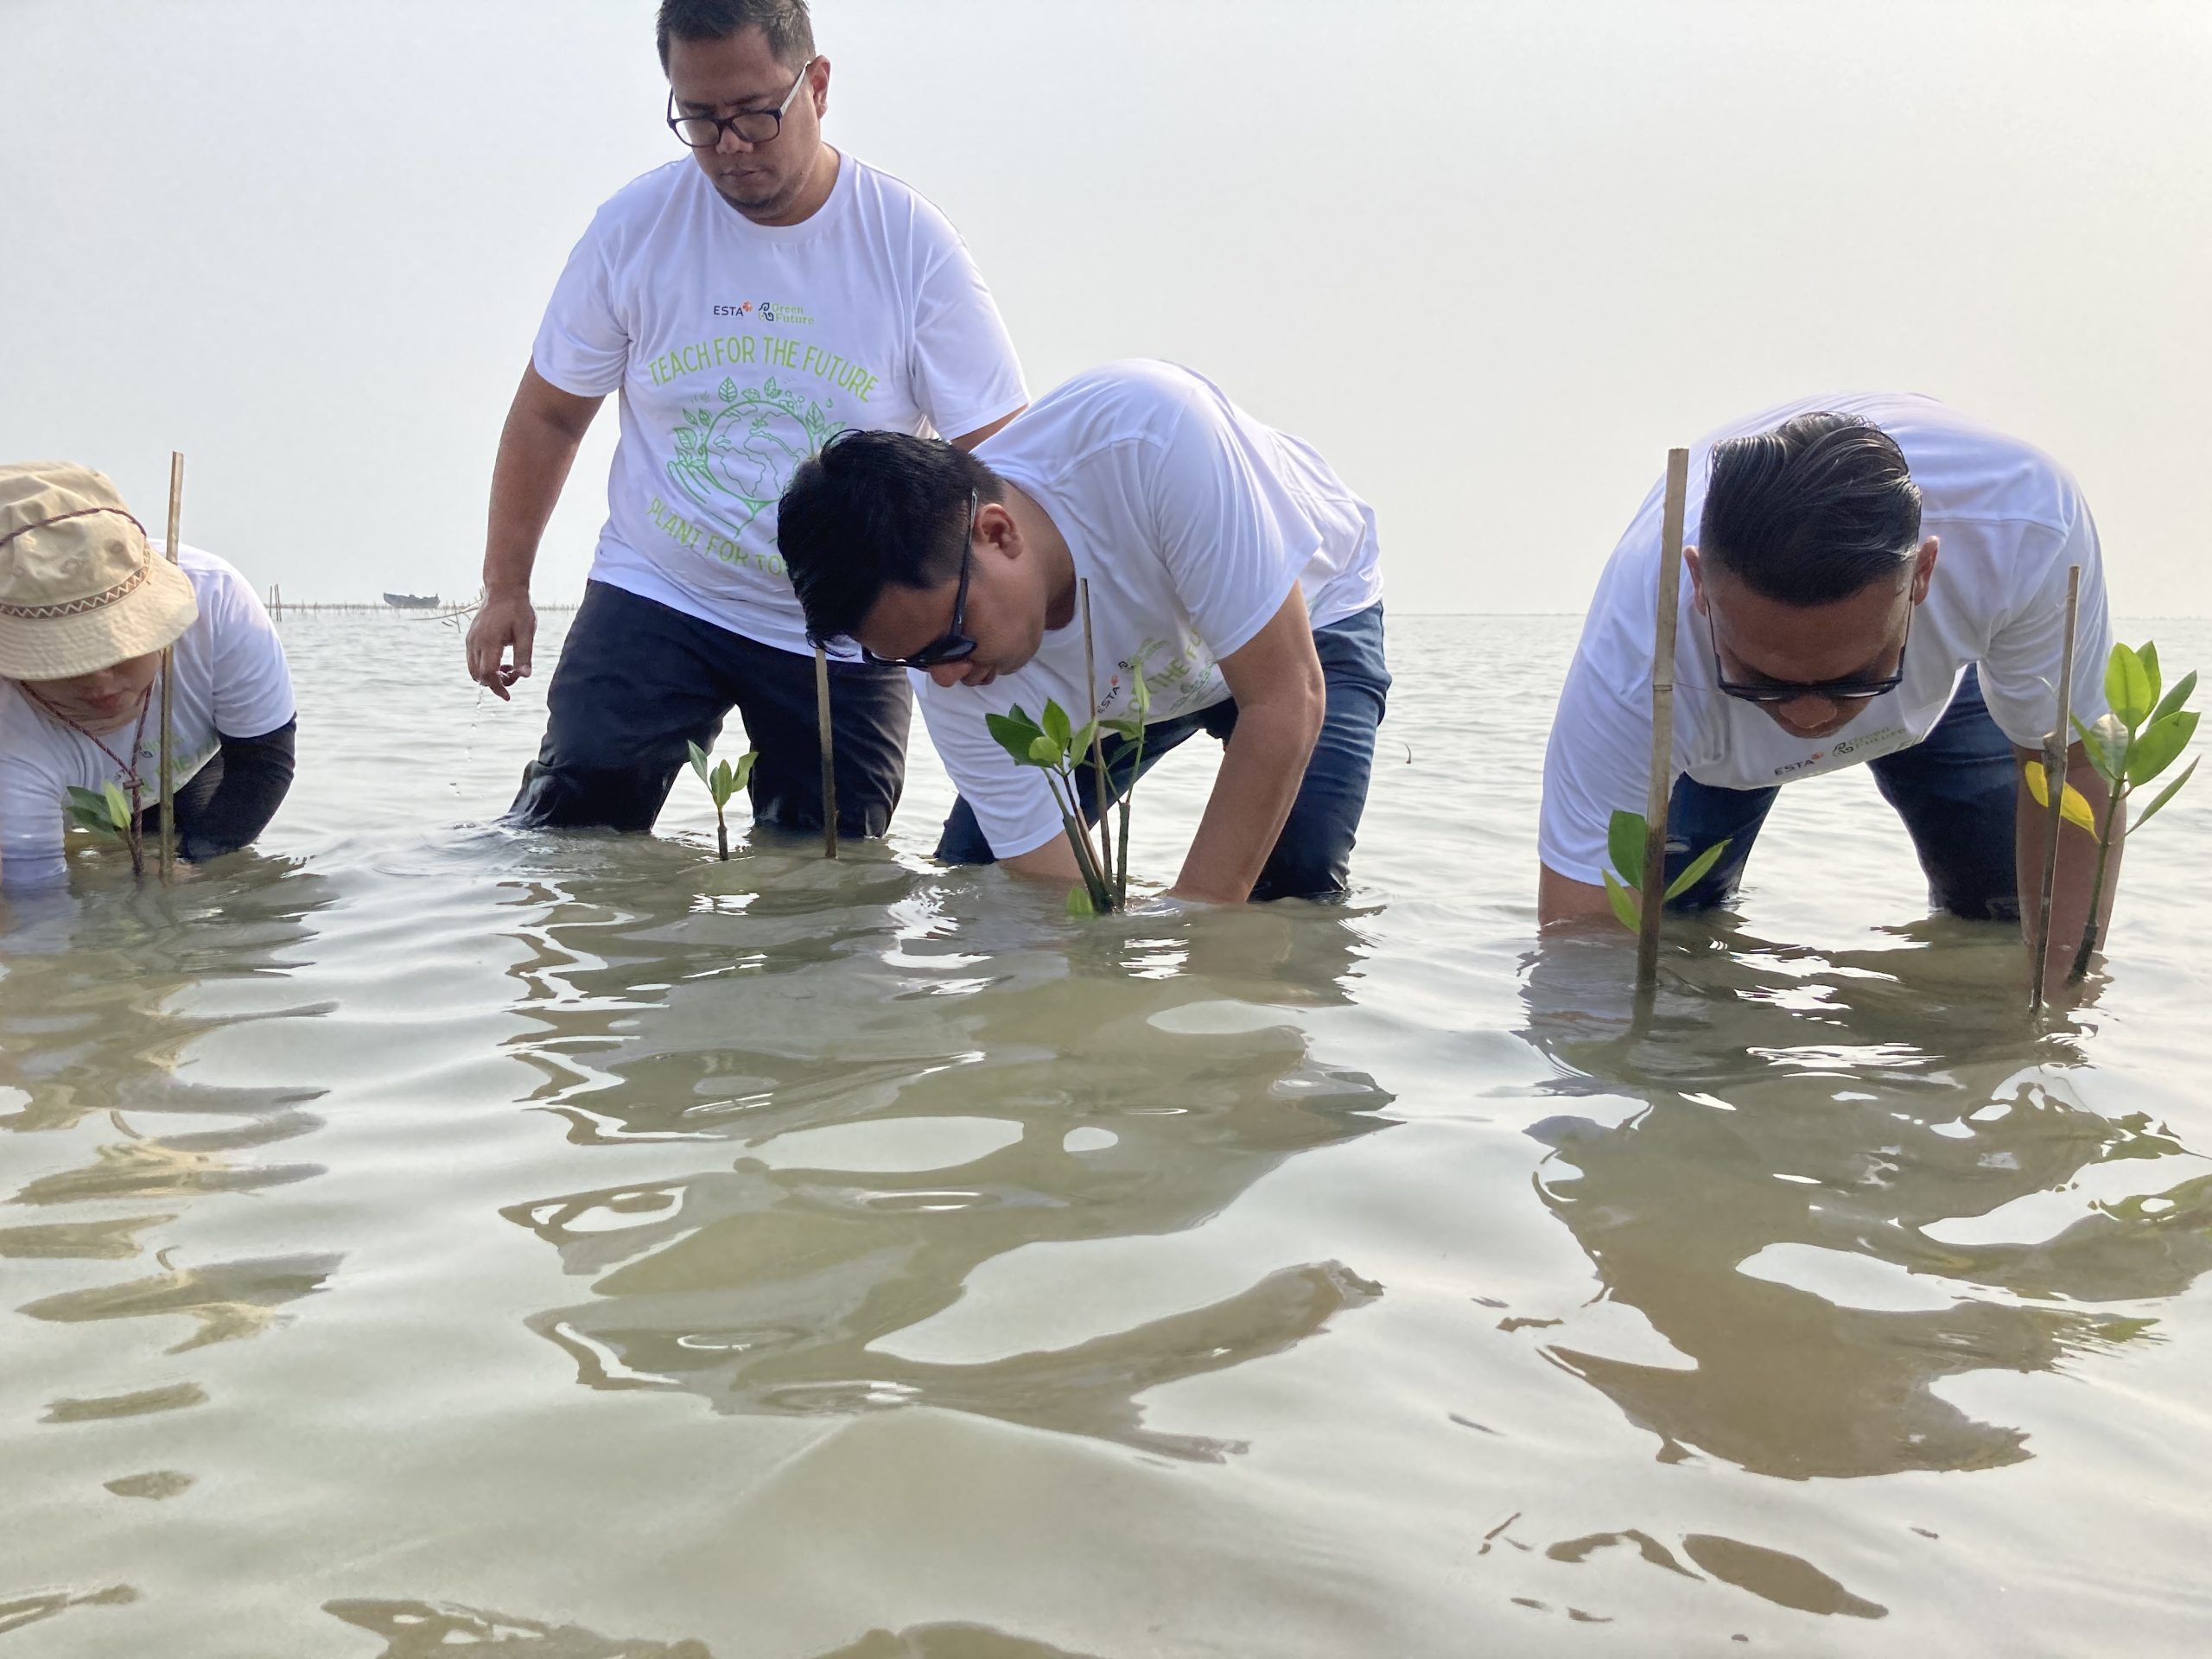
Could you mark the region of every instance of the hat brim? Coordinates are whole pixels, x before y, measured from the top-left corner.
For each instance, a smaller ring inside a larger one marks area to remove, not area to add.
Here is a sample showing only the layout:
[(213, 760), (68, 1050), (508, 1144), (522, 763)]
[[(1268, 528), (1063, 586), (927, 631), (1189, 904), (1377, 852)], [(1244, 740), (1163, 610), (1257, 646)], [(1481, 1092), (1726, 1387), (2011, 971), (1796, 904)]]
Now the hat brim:
[(65, 617), (22, 618), (0, 614), (0, 677), (19, 681), (60, 680), (92, 673), (170, 646), (192, 626), (198, 617), (197, 598), (188, 576), (168, 560), (149, 552), (148, 579), (123, 598), (94, 610)]

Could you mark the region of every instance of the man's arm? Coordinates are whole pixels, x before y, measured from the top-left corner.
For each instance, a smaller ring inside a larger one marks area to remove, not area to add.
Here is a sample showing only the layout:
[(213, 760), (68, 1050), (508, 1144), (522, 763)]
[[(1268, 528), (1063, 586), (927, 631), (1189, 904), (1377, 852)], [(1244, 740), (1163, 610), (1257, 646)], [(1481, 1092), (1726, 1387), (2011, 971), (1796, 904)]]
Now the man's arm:
[[(2047, 986), (2063, 985), (2082, 936), (2095, 872), (2096, 836), (2062, 823), (2053, 895), (2051, 926), (2045, 958)], [(2034, 929), (2040, 906), (2041, 877), (2048, 844), (2049, 810), (2033, 800), (2023, 772), (2016, 789), (2016, 878), (2019, 899), (2024, 949), (2032, 954)], [(2109, 797), (2107, 785), (2087, 759), (2084, 746), (2077, 741), (2069, 750), (2067, 782), (2088, 800), (2094, 819), (2101, 828)], [(2099, 919), (2100, 937), (2109, 921), (2125, 839), (2125, 809), (2115, 826)], [(2040, 751), (2014, 747), (2018, 762), (2041, 765)]]
[[(1238, 709), (1236, 725), (1202, 820), (1170, 896), (1214, 903), (1240, 903), (1248, 899), (1295, 800), (1321, 726), (1325, 705), (1325, 688), (1301, 590), (1294, 587), (1275, 614), (1249, 642), (1218, 664)], [(1083, 879), (1063, 835), (1029, 852), (1001, 861), (1010, 873), (1073, 885)], [(1078, 775), (1089, 788), (1087, 768)]]
[[(503, 430), (495, 462), (483, 573), (485, 599), (467, 632), (467, 659), (470, 677), (505, 701), (512, 683), (531, 673), (536, 620), (528, 589), (538, 545), (574, 459), (602, 398), (581, 397), (562, 391), (541, 377), (533, 366), (526, 367)], [(502, 662), (511, 647), (512, 665)]]
[(1566, 877), (1547, 866), (1541, 866), (1538, 897), (1538, 920), (1541, 930), (1598, 920), (1612, 921), (1611, 905), (1605, 887)]
[(1241, 903), (1248, 899), (1291, 810), (1324, 721), (1325, 687), (1301, 589), (1295, 585), (1272, 619), (1246, 644), (1218, 663), (1236, 705), (1236, 720), (1212, 792), (1171, 896), (1215, 903)]
[(1026, 404), (972, 431), (949, 440), (953, 447), (963, 452), (970, 452), (982, 442), (996, 434), (1026, 410)]

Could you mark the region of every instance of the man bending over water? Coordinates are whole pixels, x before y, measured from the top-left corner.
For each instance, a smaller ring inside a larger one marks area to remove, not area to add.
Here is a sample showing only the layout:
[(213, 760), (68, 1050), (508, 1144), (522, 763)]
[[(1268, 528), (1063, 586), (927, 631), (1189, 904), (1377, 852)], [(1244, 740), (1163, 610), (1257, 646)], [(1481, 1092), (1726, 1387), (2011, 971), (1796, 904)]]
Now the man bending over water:
[(188, 861), (205, 860), (250, 843), (272, 818), (294, 776), (295, 709), (286, 660), (272, 625), (247, 582), (224, 560), (186, 546), (175, 564), (147, 537), (105, 475), (66, 462), (0, 466), (0, 884), (11, 891), (62, 885), (67, 789), (118, 787), (149, 833), (158, 830), (160, 731), (156, 678), (162, 649), (174, 647), (170, 718), (178, 851)]
[[(1055, 390), (973, 453), (895, 433), (849, 433), (800, 469), (781, 506), (779, 543), (814, 636), (854, 638), (873, 659), (912, 669), (931, 739), (961, 792), (937, 850), (950, 863), (1005, 862), (1014, 872), (1073, 884), (1078, 871), (1043, 773), (1014, 764), (988, 732), (986, 715), (1056, 701), (1077, 721), (1126, 715), (1136, 672), (1150, 690), (1144, 765), (1199, 731), (1227, 741), (1219, 776), (1172, 894), (1204, 901), (1331, 896), (1343, 892), (1388, 690), (1375, 518), (1311, 448), (1253, 419), (1201, 376), (1168, 364), (1138, 361), (1091, 370)], [(1134, 747), (1113, 737), (1104, 755), (1116, 794), (1133, 783)], [(1088, 679), (1077, 582), (1089, 579), (1096, 679)], [(1096, 810), (1086, 767), (1082, 806)]]
[[(1920, 396), (1856, 393), (1808, 400), (1734, 423), (1694, 450), (1687, 522), (1696, 525), (1677, 633), (1673, 784), (1668, 827), (1670, 876), (1715, 841), (1730, 849), (1675, 907), (1714, 906), (1733, 895), (1758, 831), (1781, 784), (1864, 762), (1912, 837), (1936, 907), (1970, 918), (2017, 920), (2036, 910), (2048, 819), (2027, 791), (2020, 762), (2036, 759), (2056, 714), (2069, 566), (2082, 568), (2072, 711), (2092, 723), (2102, 712), (2110, 629), (2095, 527), (2075, 481), (2048, 456)], [(1650, 669), (1662, 499), (1655, 488), (1605, 567), (1563, 691), (1548, 748), (1541, 828), (1540, 918), (1546, 925), (1608, 914), (1602, 876), (1611, 812), (1643, 810), (1650, 753)], [(2062, 839), (2051, 933), (2055, 965), (2082, 931), (2094, 858), (2088, 836)], [(2101, 816), (2107, 790), (2075, 742), (2069, 778)]]

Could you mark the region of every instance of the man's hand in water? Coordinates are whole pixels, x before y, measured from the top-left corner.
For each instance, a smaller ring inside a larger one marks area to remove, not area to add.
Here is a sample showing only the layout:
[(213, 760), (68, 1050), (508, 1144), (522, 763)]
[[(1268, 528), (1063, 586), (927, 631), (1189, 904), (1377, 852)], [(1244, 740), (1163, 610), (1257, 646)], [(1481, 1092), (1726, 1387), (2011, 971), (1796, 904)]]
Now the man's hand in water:
[[(518, 680), (530, 677), (536, 626), (535, 612), (526, 591), (488, 594), (471, 623), (467, 638), (467, 660), (470, 677), (504, 700), (510, 700), (510, 689)], [(511, 649), (513, 660), (505, 660)]]

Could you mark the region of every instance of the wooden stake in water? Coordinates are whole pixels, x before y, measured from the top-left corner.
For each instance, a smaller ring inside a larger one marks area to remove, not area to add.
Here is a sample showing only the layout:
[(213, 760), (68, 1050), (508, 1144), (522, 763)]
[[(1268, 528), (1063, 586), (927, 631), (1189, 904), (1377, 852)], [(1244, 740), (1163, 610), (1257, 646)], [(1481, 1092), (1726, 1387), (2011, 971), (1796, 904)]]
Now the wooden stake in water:
[(2070, 696), (2076, 640), (2080, 566), (2069, 566), (2061, 672), (2056, 690), (2056, 721), (2044, 742), (2043, 760), (2048, 799), (2045, 848), (2040, 879), (2038, 910), (2034, 934), (2031, 1012), (2038, 1012), (2044, 1006), (2056, 872), (2063, 822), (2063, 798), (2070, 746)]
[(817, 643), (815, 649), (818, 727), (821, 760), (823, 818), (824, 858), (835, 860), (838, 857), (838, 814), (835, 772), (830, 684), (828, 661), (824, 648)]
[(1094, 779), (1097, 830), (1103, 852), (1101, 869), (1106, 875), (1109, 889), (1117, 907), (1123, 895), (1116, 890), (1112, 872), (1116, 869), (1109, 816), (1109, 789), (1103, 753), (1103, 735), (1097, 732), (1098, 712), (1095, 674), (1095, 660), (1087, 577), (1079, 579), (1079, 597), (1083, 625), (1090, 722), (1093, 732), (1090, 756)]
[[(158, 868), (161, 879), (166, 882), (173, 877), (175, 857), (175, 836), (171, 721), (173, 648), (164, 648), (161, 655), (159, 710), (160, 727), (158, 745), (160, 838)], [(180, 563), (181, 507), (184, 458), (180, 452), (173, 452), (167, 528), (166, 556), (174, 564)]]
[(1671, 760), (1675, 649), (1688, 464), (1688, 449), (1677, 448), (1669, 451), (1663, 512), (1662, 557), (1657, 588), (1652, 683), (1652, 734), (1636, 987), (1640, 996), (1656, 990), (1659, 931), (1666, 889), (1667, 826), (1673, 778)]

